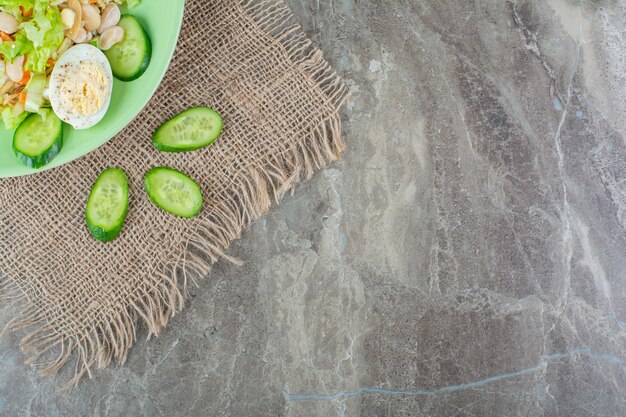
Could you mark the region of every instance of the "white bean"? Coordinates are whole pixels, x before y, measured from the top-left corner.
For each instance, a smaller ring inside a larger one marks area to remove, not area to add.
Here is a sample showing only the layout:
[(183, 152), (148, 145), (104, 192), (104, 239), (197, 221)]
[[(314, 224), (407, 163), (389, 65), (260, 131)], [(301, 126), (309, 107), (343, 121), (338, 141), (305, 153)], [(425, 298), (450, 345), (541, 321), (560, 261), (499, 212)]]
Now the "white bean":
[(23, 70), (24, 62), (24, 56), (20, 56), (15, 59), (13, 63), (6, 61), (6, 72), (9, 79), (14, 82), (19, 82), (23, 79), (24, 75), (24, 68)]
[(82, 43), (86, 41), (87, 37), (87, 33), (88, 33), (84, 28), (80, 28), (77, 34), (72, 40), (76, 43)]
[(101, 17), (99, 11), (97, 7), (90, 4), (84, 4), (82, 7), (83, 17), (82, 15), (84, 27), (87, 31), (91, 32), (98, 29), (101, 24)]
[(114, 3), (109, 3), (105, 8), (102, 13), (101, 20), (101, 24), (98, 29), (98, 33), (101, 34), (108, 29), (118, 24), (121, 17), (121, 13), (119, 7)]
[(61, 15), (62, 21), (65, 27), (69, 29), (73, 27), (76, 18), (76, 14), (72, 9), (66, 8), (61, 11)]
[(8, 34), (12, 34), (16, 32), (18, 28), (18, 21), (11, 15), (7, 13), (0, 12), (0, 30)]
[(124, 34), (124, 29), (118, 26), (113, 26), (103, 32), (98, 41), (98, 47), (102, 50), (107, 50), (117, 43), (123, 40)]

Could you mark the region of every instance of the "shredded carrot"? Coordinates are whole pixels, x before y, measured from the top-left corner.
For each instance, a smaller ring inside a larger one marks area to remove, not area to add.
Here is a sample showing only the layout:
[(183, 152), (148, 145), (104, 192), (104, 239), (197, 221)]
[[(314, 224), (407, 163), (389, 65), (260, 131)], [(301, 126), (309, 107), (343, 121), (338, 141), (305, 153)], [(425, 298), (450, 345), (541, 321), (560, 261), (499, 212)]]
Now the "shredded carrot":
[(47, 62), (47, 66), (52, 67), (55, 65), (55, 60), (53, 58), (49, 58)]
[(10, 42), (14, 41), (14, 39), (8, 34), (2, 31), (0, 31), (0, 37), (3, 41)]
[(30, 71), (24, 71), (24, 75), (22, 79), (17, 84), (23, 86), (27, 84), (31, 77), (31, 75)]
[(98, 2), (97, 1), (99, 0), (88, 0), (90, 5), (91, 4)]
[(21, 92), (19, 95), (19, 101), (20, 103), (24, 103), (26, 102), (27, 94), (25, 92)]
[(24, 9), (23, 6), (20, 6), (20, 8), (22, 16), (27, 17), (32, 16), (33, 14), (33, 10), (32, 8), (27, 10)]

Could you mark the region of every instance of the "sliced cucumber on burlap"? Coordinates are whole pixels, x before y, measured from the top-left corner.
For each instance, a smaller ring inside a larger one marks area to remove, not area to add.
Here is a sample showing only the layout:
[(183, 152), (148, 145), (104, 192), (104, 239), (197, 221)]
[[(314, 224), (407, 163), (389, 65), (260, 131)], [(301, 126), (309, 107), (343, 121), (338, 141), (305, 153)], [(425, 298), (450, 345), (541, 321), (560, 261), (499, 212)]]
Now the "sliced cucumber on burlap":
[(159, 207), (167, 212), (180, 217), (189, 218), (197, 216), (202, 209), (203, 199), (201, 190), (197, 183), (181, 172), (167, 167), (157, 167), (149, 171), (145, 176), (145, 189), (152, 202)]
[(179, 152), (196, 150), (209, 145), (215, 141), (219, 136), (222, 130), (222, 119), (219, 113), (212, 109), (207, 107), (195, 107), (184, 111), (162, 125), (158, 128), (153, 136), (153, 144), (156, 149), (166, 152)]
[(127, 177), (123, 170), (116, 168), (111, 168), (102, 172), (96, 181), (90, 193), (86, 209), (86, 221), (88, 229), (95, 239), (104, 242), (108, 242), (114, 240), (120, 233), (127, 215), (129, 194)]

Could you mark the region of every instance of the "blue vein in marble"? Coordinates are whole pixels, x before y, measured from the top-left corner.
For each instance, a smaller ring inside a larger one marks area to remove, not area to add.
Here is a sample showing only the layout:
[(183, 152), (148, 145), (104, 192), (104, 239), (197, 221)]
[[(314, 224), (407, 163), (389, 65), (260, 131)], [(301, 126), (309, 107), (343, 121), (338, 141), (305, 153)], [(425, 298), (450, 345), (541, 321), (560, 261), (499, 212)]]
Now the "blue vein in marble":
[(393, 390), (378, 388), (362, 387), (352, 391), (342, 391), (332, 394), (291, 394), (286, 387), (283, 391), (283, 395), (286, 401), (332, 401), (361, 396), (367, 394), (402, 395), (430, 395), (460, 391), (474, 388), (489, 384), (498, 381), (517, 377), (537, 372), (545, 369), (548, 363), (570, 358), (576, 355), (585, 354), (593, 361), (606, 362), (620, 365), (621, 371), (626, 375), (626, 364), (618, 356), (607, 354), (594, 354), (589, 349), (579, 348), (568, 352), (551, 354), (543, 357), (539, 365), (513, 372), (498, 375), (467, 383), (443, 387), (430, 390)]

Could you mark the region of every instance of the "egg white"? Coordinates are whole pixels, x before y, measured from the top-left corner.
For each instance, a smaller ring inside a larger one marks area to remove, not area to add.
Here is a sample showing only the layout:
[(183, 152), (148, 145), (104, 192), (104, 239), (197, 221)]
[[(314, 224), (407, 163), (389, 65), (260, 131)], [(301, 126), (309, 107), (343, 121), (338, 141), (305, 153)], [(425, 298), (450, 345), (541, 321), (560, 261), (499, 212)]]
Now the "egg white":
[[(78, 44), (67, 50), (57, 61), (51, 75), (48, 91), (48, 94), (52, 108), (56, 115), (65, 122), (71, 125), (76, 129), (86, 129), (94, 126), (104, 118), (109, 107), (110, 103), (113, 85), (113, 77), (111, 67), (105, 55), (97, 48), (88, 44)], [(63, 84), (63, 80), (75, 76), (67, 71), (67, 64), (80, 64), (80, 63), (90, 62), (95, 64), (100, 67), (105, 76), (104, 97), (104, 103), (96, 113), (89, 115), (68, 109), (64, 106), (60, 89)]]

